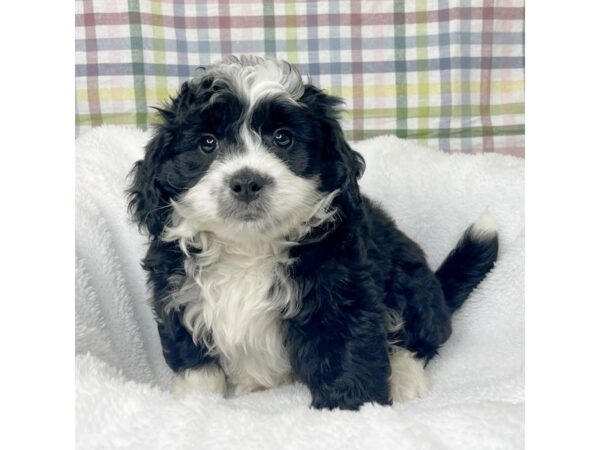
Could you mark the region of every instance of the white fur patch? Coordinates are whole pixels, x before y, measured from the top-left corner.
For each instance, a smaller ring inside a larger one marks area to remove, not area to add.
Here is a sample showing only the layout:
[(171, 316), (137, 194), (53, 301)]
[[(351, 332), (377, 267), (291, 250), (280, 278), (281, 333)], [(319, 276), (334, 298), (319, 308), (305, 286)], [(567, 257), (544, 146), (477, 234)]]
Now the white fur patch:
[(213, 68), (209, 69), (209, 72), (214, 71), (222, 75), (235, 84), (235, 89), (239, 95), (247, 99), (250, 105), (254, 105), (259, 99), (269, 95), (284, 94), (292, 101), (299, 99), (304, 92), (304, 84), (301, 76), (297, 69), (286, 62), (271, 58), (265, 58), (254, 56), (243, 56), (239, 58), (233, 57), (227, 58)]
[(469, 229), (469, 235), (473, 238), (477, 240), (487, 240), (494, 237), (498, 232), (498, 225), (496, 220), (494, 216), (486, 209)]
[(199, 390), (214, 393), (222, 396), (225, 395), (227, 385), (224, 372), (217, 365), (212, 365), (194, 369), (189, 369), (178, 375), (173, 379), (172, 392), (176, 398), (182, 398), (194, 391)]
[(392, 372), (390, 379), (390, 391), (394, 402), (402, 402), (412, 400), (422, 396), (429, 390), (429, 382), (424, 370), (423, 363), (415, 357), (413, 353), (403, 348), (395, 347), (390, 355), (390, 360)]
[[(219, 234), (194, 228), (200, 223), (178, 215), (174, 221), (179, 224), (168, 231), (168, 239), (179, 240), (180, 246), (187, 255), (185, 267), (188, 278), (181, 289), (169, 298), (166, 309), (178, 309), (183, 311), (183, 324), (192, 335), (195, 342), (202, 342), (219, 361), (233, 387), (233, 394), (247, 393), (261, 387), (274, 387), (289, 381), (291, 368), (288, 355), (282, 341), (281, 327), (283, 318), (293, 316), (298, 308), (298, 292), (287, 271), (291, 260), (288, 255), (288, 249), (296, 243), (283, 238), (273, 239), (268, 236), (254, 235), (244, 239), (226, 240)], [(290, 236), (299, 239), (313, 227), (333, 218), (330, 205), (337, 191), (317, 202), (313, 209), (296, 228), (288, 231)], [(203, 249), (199, 254), (189, 253), (188, 247)]]
[(184, 307), (183, 323), (192, 334), (195, 341), (202, 341), (213, 355), (218, 357), (231, 383), (249, 391), (258, 385), (269, 387), (277, 386), (285, 381), (290, 371), (289, 359), (283, 346), (281, 334), (281, 321), (286, 312), (294, 310), (297, 296), (294, 287), (285, 274), (287, 259), (287, 250), (263, 241), (231, 245), (213, 239), (205, 239), (207, 246), (201, 254), (190, 257), (186, 263), (187, 275), (193, 275), (193, 282), (185, 287), (181, 296), (175, 296), (173, 305), (179, 304)]

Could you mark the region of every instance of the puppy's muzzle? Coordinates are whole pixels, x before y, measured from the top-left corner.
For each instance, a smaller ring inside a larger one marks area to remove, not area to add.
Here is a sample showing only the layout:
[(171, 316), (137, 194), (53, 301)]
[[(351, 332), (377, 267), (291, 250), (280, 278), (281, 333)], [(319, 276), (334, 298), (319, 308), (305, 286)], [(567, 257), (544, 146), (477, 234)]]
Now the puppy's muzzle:
[(229, 182), (229, 186), (232, 196), (239, 201), (248, 204), (256, 200), (263, 194), (266, 187), (272, 183), (272, 179), (251, 169), (245, 168), (247, 169), (242, 169), (233, 174)]

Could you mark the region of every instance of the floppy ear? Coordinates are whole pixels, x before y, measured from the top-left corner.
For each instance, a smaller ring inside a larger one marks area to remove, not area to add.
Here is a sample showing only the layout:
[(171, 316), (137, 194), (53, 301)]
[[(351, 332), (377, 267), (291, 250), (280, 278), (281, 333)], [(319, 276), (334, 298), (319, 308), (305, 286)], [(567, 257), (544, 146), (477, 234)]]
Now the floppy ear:
[(197, 99), (195, 91), (189, 82), (184, 82), (175, 97), (171, 97), (168, 102), (161, 107), (154, 107), (161, 119), (161, 123), (156, 125), (154, 135), (146, 146), (144, 159), (136, 162), (130, 174), (132, 182), (127, 192), (129, 197), (129, 211), (141, 230), (146, 230), (152, 238), (160, 235), (169, 217), (171, 192), (159, 182), (158, 175), (159, 167), (167, 158), (178, 127), (186, 118), (186, 113)]
[(330, 127), (330, 133), (329, 138), (331, 143), (330, 148), (339, 159), (341, 176), (341, 182), (340, 186), (343, 196), (349, 201), (351, 206), (355, 207), (359, 207), (361, 203), (361, 197), (358, 182), (364, 171), (365, 167), (365, 162), (363, 157), (357, 152), (353, 150), (347, 142), (337, 119), (334, 124)]
[(311, 84), (305, 86), (305, 92), (302, 100), (314, 114), (320, 123), (325, 142), (327, 157), (332, 159), (336, 169), (331, 173), (333, 189), (341, 189), (342, 197), (346, 199), (351, 207), (359, 207), (361, 203), (361, 198), (357, 180), (363, 175), (365, 167), (364, 158), (350, 147), (345, 138), (339, 122), (339, 116), (343, 102), (341, 98), (329, 95)]
[(128, 210), (141, 230), (146, 230), (151, 237), (156, 237), (161, 233), (168, 218), (169, 198), (157, 182), (157, 169), (160, 162), (160, 155), (170, 143), (172, 135), (169, 131), (159, 126), (156, 130), (155, 134), (146, 146), (145, 158), (136, 162), (130, 174), (132, 182), (127, 192), (129, 197)]

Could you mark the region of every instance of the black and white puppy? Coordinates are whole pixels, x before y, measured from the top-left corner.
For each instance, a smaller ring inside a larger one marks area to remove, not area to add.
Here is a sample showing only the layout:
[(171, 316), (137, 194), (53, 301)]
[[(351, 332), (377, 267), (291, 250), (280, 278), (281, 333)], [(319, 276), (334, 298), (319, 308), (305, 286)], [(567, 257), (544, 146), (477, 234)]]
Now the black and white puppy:
[(152, 303), (166, 361), (176, 374), (174, 390), (179, 396), (197, 388), (234, 396), (298, 380), (309, 387), (314, 408), (358, 409), (365, 401), (387, 404), (420, 396), (428, 388), (423, 366), (451, 335), (451, 316), (492, 267), (497, 257), (498, 240), (494, 225), (484, 217), (466, 231), (461, 241), (435, 273), (429, 268), (421, 248), (396, 228), (392, 219), (377, 205), (360, 193), (357, 181), (364, 169), (364, 159), (346, 143), (337, 119), (341, 101), (304, 82), (296, 69), (285, 62), (255, 57), (229, 58), (182, 85), (178, 95), (159, 111), (161, 120), (147, 146), (144, 159), (134, 165), (129, 193), (131, 214), (151, 240), (143, 263), (153, 292)]

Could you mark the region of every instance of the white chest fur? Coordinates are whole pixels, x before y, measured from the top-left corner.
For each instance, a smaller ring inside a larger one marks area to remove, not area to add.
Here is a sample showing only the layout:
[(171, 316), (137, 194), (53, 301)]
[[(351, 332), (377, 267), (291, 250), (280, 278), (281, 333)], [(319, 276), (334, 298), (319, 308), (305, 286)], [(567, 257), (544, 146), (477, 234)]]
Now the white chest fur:
[(172, 297), (171, 304), (182, 308), (184, 324), (197, 342), (202, 341), (218, 359), (237, 395), (250, 391), (260, 386), (273, 387), (288, 381), (290, 374), (290, 362), (282, 340), (282, 321), (284, 316), (293, 312), (296, 302), (296, 289), (288, 277), (286, 270), (288, 263), (286, 246), (258, 242), (233, 246), (206, 240), (204, 250), (200, 255), (190, 255), (186, 263), (186, 270), (190, 278), (179, 292)]

